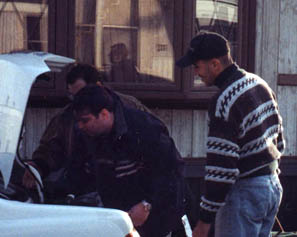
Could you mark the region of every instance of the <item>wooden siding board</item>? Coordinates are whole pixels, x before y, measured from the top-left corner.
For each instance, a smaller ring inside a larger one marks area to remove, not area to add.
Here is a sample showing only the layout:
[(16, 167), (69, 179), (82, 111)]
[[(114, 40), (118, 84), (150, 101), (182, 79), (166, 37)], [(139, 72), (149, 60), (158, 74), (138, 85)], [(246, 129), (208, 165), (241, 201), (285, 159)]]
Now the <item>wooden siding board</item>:
[(278, 85), (289, 86), (297, 86), (297, 74), (279, 74), (278, 77)]
[(208, 130), (207, 121), (207, 111), (203, 110), (197, 110), (193, 111), (193, 130), (192, 151), (192, 157), (205, 157), (206, 155), (206, 139)]
[[(297, 53), (296, 37), (297, 31), (296, 25), (297, 19), (296, 11), (297, 7), (297, 2), (294, 0), (288, 0), (286, 1), (281, 1), (280, 6), (280, 25), (282, 26), (280, 29), (279, 52), (279, 60), (278, 64), (280, 74), (297, 74), (297, 61), (296, 57)], [(297, 136), (297, 118), (296, 114), (297, 108), (297, 88), (292, 86), (278, 86), (278, 90), (277, 92), (281, 114), (283, 118), (284, 124), (284, 133), (286, 138), (287, 146), (285, 153), (285, 155), (292, 156), (296, 156), (297, 152), (296, 140)]]
[(38, 145), (41, 137), (46, 127), (46, 110), (42, 109), (28, 108), (27, 111), (25, 120), (26, 122), (25, 141), (25, 145), (26, 155), (30, 160), (32, 155), (32, 154)]
[[(258, 65), (257, 72), (261, 72), (260, 76), (265, 80), (266, 80), (273, 90), (276, 91), (277, 80), (278, 70), (278, 42), (280, 33), (279, 30), (279, 23), (280, 1), (262, 0), (258, 0), (258, 9), (259, 13), (257, 15), (260, 19), (262, 18), (261, 24), (257, 24), (257, 27), (260, 27), (260, 31), (262, 32), (261, 39), (261, 43), (257, 41), (258, 45), (256, 48), (257, 50), (256, 57), (261, 57), (261, 70)], [(259, 32), (259, 29), (256, 31)]]
[(296, 156), (297, 154), (296, 137), (297, 139), (297, 113), (296, 115), (297, 107), (297, 99), (296, 88), (292, 87), (288, 87), (280, 86), (278, 88), (278, 99), (280, 111), (281, 115), (282, 115), (284, 128), (284, 133), (286, 140), (286, 146), (285, 155), (290, 156)]
[(262, 65), (263, 57), (262, 53), (263, 43), (262, 37), (263, 39), (263, 20), (264, 22), (263, 15), (263, 10), (264, 12), (263, 5), (263, 1), (261, 0), (257, 0), (256, 23), (257, 21), (256, 27), (256, 31), (255, 54), (256, 54), (255, 59), (255, 73), (259, 75), (262, 75)]
[[(185, 161), (185, 165), (184, 174), (186, 178), (200, 178), (204, 177), (205, 173), (205, 171), (206, 159), (201, 157), (201, 158), (197, 159), (191, 158), (186, 158)], [(296, 156), (292, 157), (285, 156), (281, 158), (280, 165), (279, 167), (281, 171), (280, 176), (296, 176), (297, 164), (297, 158)]]
[(172, 134), (172, 110), (165, 110), (155, 109), (154, 108), (153, 113), (163, 121), (167, 127), (170, 134)]
[(297, 46), (296, 41), (297, 29), (296, 25), (297, 19), (297, 13), (296, 15), (297, 7), (297, 0), (287, 0), (285, 1), (280, 1), (281, 8), (280, 9), (280, 23), (281, 27), (280, 29), (279, 52), (279, 73), (293, 74), (297, 74), (297, 61), (296, 57), (297, 53)]
[(190, 110), (173, 110), (172, 127), (172, 136), (178, 149), (180, 152), (182, 157), (191, 157), (192, 151), (192, 141), (193, 119), (193, 112)]

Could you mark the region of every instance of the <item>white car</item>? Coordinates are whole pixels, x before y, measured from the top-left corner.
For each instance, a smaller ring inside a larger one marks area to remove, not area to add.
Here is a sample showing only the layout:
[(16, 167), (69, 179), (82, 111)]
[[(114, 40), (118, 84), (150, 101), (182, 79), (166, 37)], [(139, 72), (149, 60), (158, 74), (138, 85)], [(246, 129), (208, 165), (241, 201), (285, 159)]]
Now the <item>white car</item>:
[[(33, 52), (27, 53), (18, 52), (20, 53), (0, 54), (0, 164), (0, 173), (2, 173), (3, 181), (0, 185), (0, 236), (21, 237), (55, 237), (59, 236), (63, 237), (68, 236), (74, 237), (83, 236), (91, 237), (95, 236), (114, 237), (134, 237), (139, 235), (134, 229), (132, 222), (127, 213), (119, 210), (96, 207), (36, 204), (26, 195), (26, 190), (9, 183), (12, 169), (16, 153), (25, 110), (31, 87), (37, 76), (48, 71), (59, 71), (66, 65), (75, 61), (69, 58), (43, 52)], [(39, 181), (38, 187), (43, 186), (38, 172), (34, 168), (29, 167)], [(16, 192), (21, 192), (22, 199), (12, 200)], [(39, 188), (39, 195), (42, 203), (43, 195)]]

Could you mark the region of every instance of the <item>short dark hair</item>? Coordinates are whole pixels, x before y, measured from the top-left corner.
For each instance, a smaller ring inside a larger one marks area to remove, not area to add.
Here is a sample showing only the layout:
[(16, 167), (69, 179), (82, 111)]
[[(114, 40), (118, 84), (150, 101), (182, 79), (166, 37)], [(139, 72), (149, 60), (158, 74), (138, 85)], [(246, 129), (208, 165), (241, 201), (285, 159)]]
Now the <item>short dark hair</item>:
[(189, 49), (188, 49), (187, 53), (176, 62), (176, 65), (180, 67), (186, 67), (191, 65), (195, 63), (199, 60), (209, 60), (215, 58), (219, 58), (224, 56), (230, 54), (230, 48), (228, 40), (223, 36), (217, 33), (213, 32), (202, 31), (196, 36), (191, 40)]
[(74, 96), (73, 107), (74, 111), (77, 113), (81, 113), (86, 111), (91, 113), (96, 116), (100, 113), (102, 109), (106, 109), (111, 112), (113, 112), (114, 108), (114, 101), (112, 97), (108, 92), (106, 88), (99, 86), (92, 86), (90, 85), (83, 88)]
[(92, 65), (79, 63), (80, 64), (77, 64), (72, 67), (71, 68), (67, 74), (66, 78), (66, 82), (67, 84), (71, 84), (75, 83), (78, 79), (83, 79), (86, 83), (87, 84), (91, 84), (95, 85), (97, 82), (101, 82), (102, 84), (103, 77), (102, 73), (101, 73), (93, 66)]

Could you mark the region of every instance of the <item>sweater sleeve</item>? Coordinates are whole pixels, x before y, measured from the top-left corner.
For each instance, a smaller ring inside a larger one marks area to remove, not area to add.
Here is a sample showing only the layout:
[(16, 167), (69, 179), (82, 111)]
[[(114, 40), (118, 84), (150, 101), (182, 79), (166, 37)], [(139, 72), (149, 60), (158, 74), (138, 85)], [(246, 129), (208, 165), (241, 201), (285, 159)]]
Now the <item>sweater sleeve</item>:
[(47, 127), (41, 138), (39, 145), (32, 155), (32, 160), (38, 167), (41, 171), (43, 177), (46, 177), (50, 172), (58, 169), (64, 164), (67, 157), (68, 157), (66, 145), (67, 141), (71, 141), (72, 120), (68, 119), (66, 120), (62, 118), (61, 114), (57, 114), (59, 115), (54, 116)]
[(212, 223), (219, 208), (225, 205), (225, 198), (232, 185), (234, 184), (239, 174), (239, 170), (237, 166), (237, 162), (239, 157), (239, 147), (237, 143), (237, 132), (236, 125), (233, 123), (220, 118), (215, 117), (210, 119), (209, 128), (209, 132), (207, 140), (207, 156), (205, 170), (206, 171), (205, 178), (205, 195), (201, 197), (200, 210), (200, 219), (207, 223)]

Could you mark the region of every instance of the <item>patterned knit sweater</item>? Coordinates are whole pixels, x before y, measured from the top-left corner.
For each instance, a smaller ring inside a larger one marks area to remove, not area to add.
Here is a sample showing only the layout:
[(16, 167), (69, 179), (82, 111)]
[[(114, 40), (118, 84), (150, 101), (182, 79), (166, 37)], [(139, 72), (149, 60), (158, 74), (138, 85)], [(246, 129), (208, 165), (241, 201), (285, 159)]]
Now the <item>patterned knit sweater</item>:
[(209, 132), (207, 140), (207, 156), (205, 182), (205, 194), (200, 205), (200, 219), (208, 224), (213, 221), (216, 213), (220, 207), (224, 205), (225, 198), (231, 186), (235, 183), (238, 178), (246, 176), (269, 164), (273, 161), (280, 158), (284, 150), (285, 144), (283, 137), (283, 133), (282, 120), (280, 116), (275, 96), (273, 92), (265, 81), (256, 75), (248, 73), (240, 69), (234, 64), (224, 70), (215, 80), (215, 85), (220, 89), (216, 96), (213, 98), (209, 108)]

